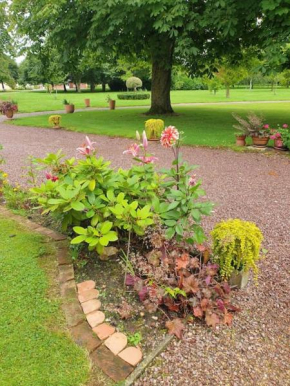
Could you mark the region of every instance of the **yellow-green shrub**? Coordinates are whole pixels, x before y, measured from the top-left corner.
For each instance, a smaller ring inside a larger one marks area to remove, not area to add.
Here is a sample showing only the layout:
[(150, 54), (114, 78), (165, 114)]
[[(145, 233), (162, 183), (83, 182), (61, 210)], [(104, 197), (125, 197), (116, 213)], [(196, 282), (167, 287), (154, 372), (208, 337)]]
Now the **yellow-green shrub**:
[(145, 122), (145, 129), (148, 139), (159, 139), (162, 131), (163, 131), (164, 127), (164, 121), (160, 119), (150, 119)]
[(238, 270), (248, 271), (249, 269), (253, 269), (255, 279), (257, 279), (258, 273), (258, 268), (256, 263), (260, 258), (260, 249), (263, 236), (260, 230), (254, 223), (240, 220), (241, 219), (229, 219), (229, 220), (218, 223), (214, 228), (212, 232), (213, 242), (213, 250), (216, 262), (219, 264), (220, 269), (220, 273), (223, 278), (228, 279), (233, 271)]
[(51, 115), (48, 120), (48, 122), (54, 126), (54, 127), (58, 127), (60, 126), (61, 116), (59, 115)]

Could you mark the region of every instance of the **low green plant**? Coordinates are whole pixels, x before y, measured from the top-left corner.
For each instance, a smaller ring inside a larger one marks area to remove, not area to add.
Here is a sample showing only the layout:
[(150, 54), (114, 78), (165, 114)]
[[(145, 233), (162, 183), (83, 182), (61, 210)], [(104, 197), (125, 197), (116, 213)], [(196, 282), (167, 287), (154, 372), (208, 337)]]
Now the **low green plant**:
[(140, 341), (141, 343), (142, 338), (142, 334), (139, 332), (134, 333), (136, 334), (129, 335), (127, 336), (128, 342), (131, 345), (135, 346), (139, 345)]
[(59, 127), (60, 125), (61, 119), (61, 115), (51, 115), (48, 120), (48, 122), (54, 126), (55, 127)]
[(164, 121), (160, 119), (150, 119), (146, 121), (145, 122), (145, 128), (146, 134), (149, 139), (159, 139), (162, 131), (164, 130)]
[(258, 275), (258, 268), (256, 263), (261, 257), (260, 252), (263, 236), (260, 230), (254, 223), (240, 220), (241, 219), (229, 219), (229, 220), (218, 223), (214, 228), (212, 232), (213, 244), (213, 251), (215, 259), (219, 266), (221, 276), (225, 279), (228, 279), (234, 271), (244, 271), (246, 272), (252, 269), (256, 280)]
[(138, 91), (138, 92), (129, 93), (117, 94), (117, 98), (121, 100), (143, 100), (150, 99), (150, 93), (143, 93)]
[(68, 105), (71, 103), (66, 99), (64, 99), (63, 102), (64, 105)]

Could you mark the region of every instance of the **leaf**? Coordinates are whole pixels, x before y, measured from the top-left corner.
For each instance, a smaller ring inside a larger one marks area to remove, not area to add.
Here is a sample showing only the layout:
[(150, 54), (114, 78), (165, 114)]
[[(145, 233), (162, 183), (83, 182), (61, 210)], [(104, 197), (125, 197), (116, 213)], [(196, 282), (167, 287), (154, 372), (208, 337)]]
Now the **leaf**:
[(180, 257), (176, 258), (176, 270), (180, 270), (181, 269), (186, 268), (189, 262), (189, 254), (185, 252), (186, 253), (183, 253)]
[(88, 186), (88, 187), (90, 191), (94, 191), (96, 185), (96, 181), (95, 180), (91, 180)]
[(183, 331), (185, 328), (185, 326), (181, 319), (177, 318), (176, 318), (171, 321), (167, 321), (166, 324), (169, 334), (174, 335), (178, 338), (181, 339), (182, 337)]
[(129, 274), (126, 274), (125, 283), (127, 286), (133, 286), (135, 281), (135, 277)]
[(213, 313), (214, 312), (207, 311), (206, 314), (205, 320), (207, 325), (210, 326), (212, 326), (213, 328), (217, 327), (215, 326), (220, 323), (220, 320), (217, 314)]
[(138, 293), (138, 294), (140, 301), (144, 302), (147, 297), (148, 293), (148, 289), (145, 285)]
[(107, 221), (103, 223), (101, 227), (100, 232), (104, 235), (108, 233), (111, 229), (113, 225), (113, 223), (111, 222)]
[(182, 285), (185, 292), (188, 293), (192, 292), (193, 293), (197, 293), (199, 289), (199, 283), (198, 279), (195, 278), (194, 275), (190, 275), (189, 277), (183, 279)]
[(118, 310), (118, 312), (121, 317), (121, 319), (128, 319), (133, 316), (132, 315), (134, 310), (133, 311), (133, 307), (124, 300), (123, 299), (121, 307)]
[(82, 242), (86, 239), (86, 235), (81, 235), (79, 236), (78, 236), (75, 238), (71, 240), (71, 244), (78, 244)]
[(85, 229), (81, 227), (75, 226), (73, 229), (75, 233), (82, 235), (88, 234), (87, 233), (87, 229)]
[(231, 313), (226, 312), (224, 316), (224, 323), (228, 325), (231, 325), (232, 324), (233, 316)]
[(201, 318), (203, 317), (203, 313), (202, 309), (198, 306), (193, 308), (193, 312), (195, 317)]
[(83, 211), (85, 207), (84, 204), (83, 204), (80, 202), (72, 202), (71, 204), (71, 208), (77, 211)]

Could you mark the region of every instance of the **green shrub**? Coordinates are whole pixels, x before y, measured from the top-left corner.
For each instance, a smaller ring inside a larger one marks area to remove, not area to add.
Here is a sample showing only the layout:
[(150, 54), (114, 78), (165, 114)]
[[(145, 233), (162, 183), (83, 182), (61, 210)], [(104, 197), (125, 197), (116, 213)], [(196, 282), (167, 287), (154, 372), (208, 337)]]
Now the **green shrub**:
[(261, 243), (263, 239), (263, 235), (259, 229), (254, 223), (240, 220), (241, 219), (229, 219), (229, 220), (218, 223), (212, 232), (213, 242), (213, 250), (216, 262), (219, 264), (221, 276), (227, 280), (235, 270), (240, 271), (248, 271), (252, 268), (256, 279), (257, 279), (258, 269), (256, 263), (260, 258), (260, 253)]
[(150, 93), (133, 92), (135, 93), (131, 93), (117, 94), (118, 99), (125, 100), (139, 100), (150, 99)]
[(136, 88), (141, 88), (143, 84), (141, 79), (137, 77), (131, 77), (127, 79), (126, 84), (127, 89), (134, 89), (135, 92), (138, 89)]

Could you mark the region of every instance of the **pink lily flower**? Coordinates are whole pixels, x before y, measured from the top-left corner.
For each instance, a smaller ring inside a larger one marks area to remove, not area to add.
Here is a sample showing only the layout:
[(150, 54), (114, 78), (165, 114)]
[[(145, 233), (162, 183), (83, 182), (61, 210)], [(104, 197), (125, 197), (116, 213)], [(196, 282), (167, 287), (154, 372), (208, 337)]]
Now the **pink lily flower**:
[(162, 146), (166, 148), (167, 148), (171, 147), (175, 145), (179, 138), (179, 133), (175, 126), (169, 126), (165, 128), (161, 134), (161, 138), (160, 141)]
[(286, 129), (287, 127), (288, 129), (288, 124), (283, 124), (282, 127)]
[(134, 143), (135, 144), (130, 145), (129, 149), (124, 151), (123, 150), (123, 154), (130, 154), (134, 157), (137, 157), (139, 152), (139, 148), (140, 148), (138, 144)]
[(88, 155), (92, 152), (95, 151), (94, 144), (96, 144), (96, 142), (92, 142), (89, 138), (90, 137), (86, 136), (86, 142), (83, 146), (76, 149), (79, 154), (84, 155)]
[(142, 134), (143, 146), (145, 150), (146, 150), (148, 146), (148, 142), (147, 138), (146, 133), (144, 130)]
[(158, 158), (153, 156), (147, 156), (149, 157), (144, 156), (143, 157), (139, 157), (140, 162), (143, 163), (147, 164), (154, 163), (156, 161), (158, 161)]

